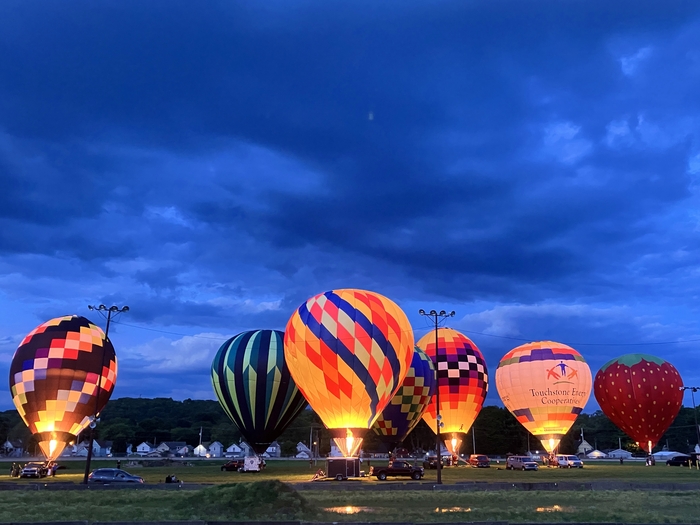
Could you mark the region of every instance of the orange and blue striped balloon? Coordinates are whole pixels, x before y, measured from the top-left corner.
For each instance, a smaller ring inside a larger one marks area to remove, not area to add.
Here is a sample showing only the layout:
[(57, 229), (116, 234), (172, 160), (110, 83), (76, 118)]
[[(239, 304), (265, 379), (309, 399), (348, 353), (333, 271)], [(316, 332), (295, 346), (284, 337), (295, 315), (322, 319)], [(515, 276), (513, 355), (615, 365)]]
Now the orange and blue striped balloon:
[(347, 456), (355, 454), (364, 434), (379, 416), (403, 382), (411, 362), (414, 344), (412, 328), (404, 312), (392, 301), (377, 293), (354, 289), (341, 289), (318, 294), (302, 304), (289, 320), (285, 332), (285, 356), (292, 376), (306, 399), (330, 431), (341, 451)]

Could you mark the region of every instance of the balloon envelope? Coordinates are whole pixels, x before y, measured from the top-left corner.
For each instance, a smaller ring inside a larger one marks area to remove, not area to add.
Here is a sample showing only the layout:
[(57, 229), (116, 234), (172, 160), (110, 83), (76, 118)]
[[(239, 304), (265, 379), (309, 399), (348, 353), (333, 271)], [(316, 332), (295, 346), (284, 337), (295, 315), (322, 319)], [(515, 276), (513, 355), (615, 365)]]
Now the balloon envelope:
[(648, 449), (649, 453), (671, 424), (680, 410), (684, 394), (679, 388), (684, 385), (680, 375), (673, 365), (657, 357), (644, 354), (627, 354), (607, 362), (596, 374), (594, 386), (595, 397), (605, 415), (624, 432), (631, 437), (641, 446)]
[(14, 403), (22, 418), (36, 438), (41, 449), (47, 460), (54, 460), (61, 454), (67, 443), (76, 439), (77, 435), (89, 425), (92, 417), (103, 409), (113, 392), (117, 375), (117, 362), (113, 346), (102, 330), (87, 319), (79, 316), (66, 316), (49, 320), (36, 328), (25, 337), (16, 351), (10, 366), (10, 388)]
[(362, 438), (399, 388), (410, 366), (414, 345), (412, 329), (403, 311), (392, 301), (378, 293), (353, 289), (341, 289), (318, 294), (302, 304), (289, 320), (285, 332), (285, 354), (291, 374), (306, 399), (330, 431), (344, 456), (353, 456), (359, 448)]
[(228, 340), (221, 346), (212, 363), (211, 371), (213, 387), (219, 401), (224, 410), (256, 453), (263, 453), (269, 446), (307, 405), (305, 400), (292, 379), (284, 359), (283, 342), (284, 335), (281, 331), (271, 330), (259, 330), (243, 332)]
[(542, 341), (522, 345), (508, 352), (501, 360), (496, 371), (496, 383), (499, 394), (505, 406), (527, 430), (540, 439), (545, 449), (551, 453), (558, 445), (560, 440), (568, 431), (578, 415), (584, 408), (590, 396), (592, 384), (590, 369), (581, 354), (569, 346), (551, 341)]
[[(469, 430), (482, 407), (488, 390), (488, 370), (482, 354), (475, 344), (466, 336), (455, 330), (448, 328), (438, 328), (438, 350), (437, 354), (438, 384), (441, 422), (443, 423), (439, 433), (444, 434), (445, 444), (453, 455), (457, 455), (464, 436)], [(436, 364), (436, 333), (432, 331), (422, 337), (417, 344), (431, 359)], [(434, 395), (423, 417), (433, 432), (437, 432), (437, 417), (436, 399)]]
[(372, 430), (377, 434), (382, 442), (395, 446), (402, 442), (418, 423), (434, 394), (435, 388), (435, 371), (431, 360), (420, 348), (415, 347), (411, 364), (407, 374), (400, 388), (372, 426)]

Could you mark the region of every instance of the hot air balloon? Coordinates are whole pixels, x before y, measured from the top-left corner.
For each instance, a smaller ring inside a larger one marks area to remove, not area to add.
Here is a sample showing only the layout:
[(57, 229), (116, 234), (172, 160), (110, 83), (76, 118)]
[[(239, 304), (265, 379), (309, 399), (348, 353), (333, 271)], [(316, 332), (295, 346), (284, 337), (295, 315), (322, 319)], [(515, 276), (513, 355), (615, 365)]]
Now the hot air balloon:
[[(486, 363), (481, 352), (469, 338), (454, 329), (446, 328), (438, 328), (438, 349), (436, 362), (436, 335), (432, 331), (423, 336), (417, 344), (431, 359), (438, 370), (438, 388), (440, 407), (441, 425), (440, 432), (444, 437), (446, 446), (453, 456), (458, 456), (462, 441), (482, 408), (488, 389), (488, 373)], [(433, 431), (437, 433), (436, 400), (434, 396), (423, 418)]]
[(496, 371), (496, 383), (499, 395), (505, 406), (527, 430), (540, 439), (544, 447), (549, 453), (553, 453), (562, 438), (568, 431), (578, 415), (584, 408), (590, 396), (592, 383), (590, 370), (583, 357), (575, 350), (567, 345), (550, 341), (542, 341), (522, 345), (508, 352), (501, 360)]
[(410, 432), (415, 428), (429, 404), (435, 389), (435, 374), (431, 359), (419, 348), (415, 347), (410, 368), (400, 388), (372, 426), (372, 430), (379, 436), (379, 440), (393, 447), (401, 443)]
[(41, 449), (47, 460), (53, 461), (60, 455), (67, 443), (76, 440), (76, 436), (90, 424), (94, 415), (102, 411), (113, 391), (117, 375), (117, 362), (113, 346), (102, 330), (87, 319), (79, 316), (66, 316), (49, 320), (36, 328), (25, 337), (16, 351), (11, 363), (9, 381), (14, 404), (22, 418), (36, 438)]
[(414, 341), (412, 329), (405, 314), (394, 302), (374, 292), (352, 289), (340, 289), (319, 294), (305, 301), (288, 321), (284, 339), (285, 355), (291, 374), (304, 396), (329, 430), (344, 457), (353, 457), (359, 450), (363, 437), (399, 388), (406, 375), (413, 356)]
[(679, 389), (683, 384), (680, 374), (673, 365), (657, 357), (644, 354), (627, 354), (607, 362), (596, 374), (594, 385), (595, 397), (606, 416), (624, 432), (637, 442), (639, 446), (647, 447), (650, 455), (653, 448), (669, 427), (679, 412), (683, 398), (683, 392)]
[(220, 403), (226, 413), (238, 428), (248, 444), (259, 454), (263, 453), (269, 446), (307, 405), (306, 401), (292, 379), (285, 363), (283, 345), (284, 333), (276, 330), (259, 330), (243, 332), (229, 339), (219, 349), (212, 363), (211, 371), (213, 388)]

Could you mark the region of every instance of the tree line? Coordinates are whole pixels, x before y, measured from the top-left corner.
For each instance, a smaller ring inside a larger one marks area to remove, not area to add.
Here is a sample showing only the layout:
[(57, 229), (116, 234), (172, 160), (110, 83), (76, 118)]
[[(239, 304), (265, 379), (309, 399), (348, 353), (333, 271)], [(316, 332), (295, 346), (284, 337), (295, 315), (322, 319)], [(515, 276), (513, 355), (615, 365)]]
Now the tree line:
[[(238, 429), (227, 417), (217, 401), (201, 400), (176, 401), (169, 398), (118, 398), (110, 401), (104, 410), (96, 430), (98, 439), (112, 441), (114, 453), (125, 453), (129, 443), (135, 447), (142, 442), (157, 444), (163, 441), (182, 441), (196, 447), (202, 438), (203, 442), (219, 441), (226, 446), (240, 441), (242, 437)], [(540, 442), (526, 431), (505, 407), (487, 406), (482, 409), (462, 445), (462, 453), (469, 454), (474, 452), (490, 455), (518, 454), (542, 449)], [(585, 440), (599, 450), (617, 449), (620, 443), (623, 448), (635, 452), (641, 452), (631, 439), (618, 429), (599, 409), (591, 414), (580, 414), (561, 443), (559, 450), (563, 453), (574, 453), (579, 442), (582, 428)], [(320, 419), (312, 410), (308, 409), (301, 413), (278, 438), (284, 456), (296, 454), (296, 444), (301, 442), (308, 446), (316, 440), (321, 456), (329, 453), (331, 439)], [(669, 450), (684, 452), (691, 451), (697, 441), (693, 408), (682, 408), (677, 418), (656, 447), (668, 446)], [(0, 438), (23, 441), (25, 450), (32, 452), (35, 442), (16, 411), (0, 412)], [(427, 451), (435, 449), (435, 435), (422, 420), (401, 446), (411, 451)], [(368, 432), (363, 445), (364, 452), (388, 452), (388, 447), (382, 443), (373, 432)]]

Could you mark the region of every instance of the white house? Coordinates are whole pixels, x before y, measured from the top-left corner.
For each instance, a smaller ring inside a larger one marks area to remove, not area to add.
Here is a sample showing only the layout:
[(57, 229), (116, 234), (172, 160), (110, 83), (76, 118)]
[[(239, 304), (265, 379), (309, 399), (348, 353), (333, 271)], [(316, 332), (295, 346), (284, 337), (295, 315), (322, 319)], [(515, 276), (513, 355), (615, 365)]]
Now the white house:
[(208, 453), (207, 448), (202, 444), (201, 444), (196, 447), (195, 447), (193, 451), (193, 455), (196, 457), (206, 457)]
[(24, 451), (23, 445), (21, 440), (10, 441), (9, 438), (3, 445), (3, 449), (7, 457), (20, 457), (23, 455)]
[(160, 443), (156, 449), (160, 452), (165, 454), (170, 457), (183, 457), (188, 455), (188, 446), (186, 442), (173, 441), (169, 441)]
[(147, 442), (142, 442), (142, 443), (138, 445), (136, 449), (136, 453), (140, 456), (145, 456), (156, 449)]
[(223, 444), (217, 441), (213, 441), (208, 448), (209, 457), (220, 458), (218, 457), (223, 457), (224, 453), (224, 448)]
[(237, 445), (238, 444), (232, 443), (226, 450), (225, 456), (230, 457), (234, 457), (243, 455), (243, 449)]
[(616, 449), (607, 453), (607, 457), (613, 459), (631, 459), (633, 455), (632, 453), (626, 450), (622, 449)]
[[(95, 457), (107, 457), (111, 456), (111, 452), (113, 441), (94, 440), (93, 443), (92, 455)], [(76, 445), (71, 455), (83, 457), (88, 457), (89, 441), (85, 440)]]
[(128, 444), (126, 451), (127, 456), (129, 456), (134, 454), (133, 450), (133, 446), (132, 444)]
[(607, 457), (607, 455), (601, 451), (596, 449), (586, 454), (586, 457), (592, 459), (603, 459)]
[(270, 444), (270, 446), (266, 449), (265, 453), (266, 457), (276, 458), (280, 458), (281, 456), (281, 447), (277, 441), (275, 441)]
[(296, 447), (297, 453), (295, 457), (301, 459), (310, 459), (312, 458), (312, 454), (310, 449), (303, 443), (299, 442)]
[(578, 455), (583, 454), (587, 454), (593, 450), (593, 447), (584, 439), (583, 439), (577, 448), (577, 453)]

